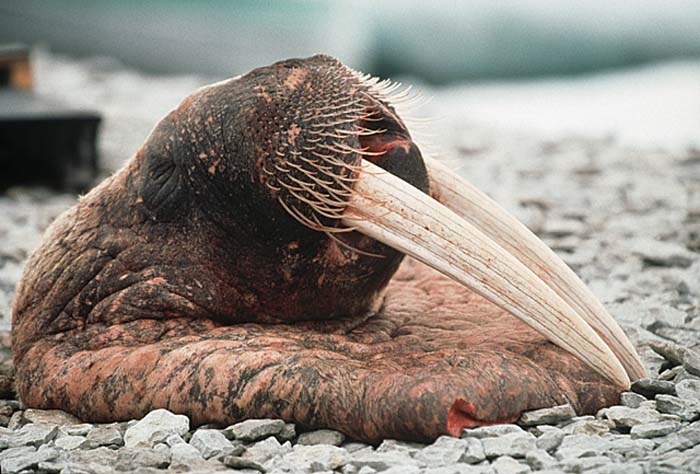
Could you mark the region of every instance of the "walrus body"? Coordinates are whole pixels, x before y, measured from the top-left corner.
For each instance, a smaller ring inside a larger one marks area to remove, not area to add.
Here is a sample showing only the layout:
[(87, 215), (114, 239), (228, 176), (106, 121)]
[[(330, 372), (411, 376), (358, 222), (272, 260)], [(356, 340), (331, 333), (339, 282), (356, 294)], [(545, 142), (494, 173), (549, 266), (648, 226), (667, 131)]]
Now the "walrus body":
[[(40, 249), (30, 258), (15, 300), (12, 329), (19, 396), (30, 407), (63, 409), (91, 422), (135, 419), (158, 407), (189, 415), (194, 423), (231, 423), (247, 418), (283, 418), (309, 428), (334, 428), (358, 439), (374, 441), (384, 438), (427, 440), (442, 434), (458, 435), (463, 427), (515, 420), (522, 411), (568, 402), (580, 413), (590, 413), (617, 400), (619, 388), (493, 304), (417, 262), (403, 259), (402, 253), (356, 232), (333, 235), (333, 203), (324, 204), (322, 216), (304, 210), (294, 187), (286, 187), (297, 171), (318, 177), (293, 160), (295, 150), (319, 149), (323, 143), (308, 137), (313, 119), (342, 106), (329, 102), (343, 82), (331, 76), (338, 63), (327, 56), (283, 62), (195, 92), (161, 122), (129, 163), (53, 222)], [(377, 145), (347, 132), (342, 145), (325, 146), (329, 155), (352, 158), (341, 151), (385, 146), (373, 161), (425, 192), (430, 188), (420, 153), (398, 132)], [(323, 171), (352, 183), (353, 168), (329, 159)], [(345, 102), (351, 116), (368, 105)], [(333, 130), (345, 130), (341, 118), (333, 111)], [(318, 230), (304, 224), (304, 219), (316, 221)], [(382, 130), (394, 130), (384, 118)], [(280, 90), (289, 91), (283, 103)]]

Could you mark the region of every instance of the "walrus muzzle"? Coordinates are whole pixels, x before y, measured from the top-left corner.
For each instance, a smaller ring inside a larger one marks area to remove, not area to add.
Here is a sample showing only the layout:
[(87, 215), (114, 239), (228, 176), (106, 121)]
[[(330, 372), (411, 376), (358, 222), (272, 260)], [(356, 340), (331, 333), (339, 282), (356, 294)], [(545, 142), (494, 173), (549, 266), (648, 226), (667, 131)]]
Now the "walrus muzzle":
[(157, 125), (133, 159), (51, 224), (43, 243), (27, 264), (13, 307), (13, 343), (19, 394), (28, 406), (65, 409), (87, 420), (108, 421), (138, 417), (158, 407), (189, 415), (195, 423), (229, 423), (252, 417), (279, 417), (310, 428), (331, 427), (360, 439), (375, 441), (385, 437), (424, 440), (446, 433), (457, 435), (463, 427), (515, 420), (522, 411), (567, 402), (584, 414), (616, 402), (620, 392), (645, 373), (632, 343), (588, 288), (546, 245), (486, 195), (435, 160), (424, 157), (397, 111), (398, 86), (357, 73), (326, 55), (280, 62), (195, 91)]

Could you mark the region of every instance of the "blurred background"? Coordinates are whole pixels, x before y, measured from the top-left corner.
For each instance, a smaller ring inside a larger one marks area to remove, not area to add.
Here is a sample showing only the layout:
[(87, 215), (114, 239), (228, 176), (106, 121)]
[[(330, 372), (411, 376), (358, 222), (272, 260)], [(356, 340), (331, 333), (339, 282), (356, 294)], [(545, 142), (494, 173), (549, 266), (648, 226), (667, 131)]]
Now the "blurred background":
[[(328, 52), (355, 69), (399, 80), (428, 99), (408, 112), (410, 128), (424, 152), (443, 158), (517, 216), (567, 260), (606, 302), (626, 301), (625, 291), (636, 294), (646, 285), (654, 292), (663, 285), (640, 282), (644, 261), (631, 255), (627, 242), (645, 238), (634, 248), (654, 249), (670, 262), (689, 262), (700, 249), (700, 3), (696, 0), (514, 0), (428, 1), (406, 0), (267, 1), (103, 0), (0, 0), (0, 332), (9, 326), (11, 300), (26, 258), (37, 245), (48, 223), (98, 181), (115, 170), (134, 154), (158, 120), (198, 87), (282, 59)], [(687, 278), (689, 288), (700, 280), (694, 274)]]
[(700, 57), (700, 4), (693, 0), (626, 0), (620, 3), (603, 0), (548, 2), (544, 0), (476, 1), (346, 0), (327, 1), (315, 0), (258, 1), (114, 0), (4, 0), (0, 9), (0, 40), (47, 44), (54, 51), (85, 57), (97, 55), (113, 57), (142, 71), (158, 73), (193, 73), (220, 76), (236, 75), (258, 66), (289, 57), (306, 56), (323, 51), (369, 73), (388, 76), (411, 75), (434, 84), (484, 79), (576, 74), (678, 58)]
[[(577, 134), (614, 138), (622, 143), (676, 148), (698, 146), (700, 99), (700, 3), (694, 0), (627, 0), (619, 3), (600, 0), (551, 2), (544, 0), (476, 1), (347, 0), (227, 1), (45, 0), (5, 0), (0, 3), (0, 44), (21, 43), (32, 48), (33, 94), (62, 105), (85, 115), (75, 123), (80, 128), (92, 119), (94, 131), (76, 130), (83, 140), (96, 140), (95, 151), (80, 160), (107, 170), (116, 168), (135, 151), (155, 122), (196, 87), (289, 57), (303, 57), (324, 51), (356, 69), (411, 84), (432, 99), (418, 112), (445, 121), (439, 130), (457, 122), (546, 135)], [(28, 105), (6, 100), (0, 103), (6, 114), (13, 110), (46, 113), (46, 106)], [(92, 176), (80, 162), (71, 164), (68, 173), (78, 185)], [(86, 148), (77, 138), (71, 146)], [(100, 122), (102, 135), (95, 134)], [(437, 136), (442, 145), (449, 141)]]

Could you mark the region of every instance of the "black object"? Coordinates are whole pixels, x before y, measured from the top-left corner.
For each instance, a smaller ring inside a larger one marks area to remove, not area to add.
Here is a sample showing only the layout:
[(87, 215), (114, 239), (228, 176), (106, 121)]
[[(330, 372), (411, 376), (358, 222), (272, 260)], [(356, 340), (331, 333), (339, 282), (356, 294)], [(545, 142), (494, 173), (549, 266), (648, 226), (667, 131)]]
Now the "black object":
[(88, 111), (73, 110), (37, 97), (31, 91), (33, 81), (29, 59), (29, 49), (22, 45), (0, 46), (0, 192), (19, 184), (42, 184), (60, 188), (81, 191), (91, 187), (98, 171), (96, 140), (100, 118), (99, 114)]
[(71, 110), (41, 100), (28, 92), (2, 88), (0, 92), (0, 192), (11, 186), (22, 184), (40, 184), (77, 191), (81, 191), (90, 187), (97, 174), (98, 167), (96, 143), (98, 128), (101, 118), (97, 113)]

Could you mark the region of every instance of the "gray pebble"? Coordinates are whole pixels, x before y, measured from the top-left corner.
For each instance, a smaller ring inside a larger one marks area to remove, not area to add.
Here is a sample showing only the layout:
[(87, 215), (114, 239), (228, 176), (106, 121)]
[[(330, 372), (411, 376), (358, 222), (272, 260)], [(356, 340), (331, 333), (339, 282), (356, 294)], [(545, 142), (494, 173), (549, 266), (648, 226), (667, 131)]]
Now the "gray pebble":
[(289, 441), (293, 440), (297, 436), (296, 432), (296, 428), (294, 423), (286, 423), (284, 428), (276, 435), (277, 439), (282, 442)]
[(700, 444), (700, 426), (697, 422), (691, 425), (683, 428), (676, 432), (670, 434), (663, 438), (658, 439), (659, 444), (654, 453), (662, 454), (677, 450), (682, 451)]
[(377, 471), (369, 466), (364, 466), (358, 470), (359, 469), (352, 465), (347, 465), (343, 467), (343, 472), (345, 473), (346, 471), (351, 472), (355, 472), (358, 474), (373, 474), (377, 472)]
[(230, 439), (235, 439), (245, 441), (254, 441), (276, 435), (286, 428), (286, 424), (283, 420), (275, 419), (250, 419), (227, 427), (223, 432)]
[(421, 470), (417, 466), (411, 465), (399, 465), (391, 467), (383, 472), (383, 474), (420, 474)]
[(611, 463), (611, 460), (605, 456), (592, 454), (588, 456), (573, 458), (567, 458), (561, 461), (560, 467), (564, 472), (581, 473), (595, 472), (594, 469), (602, 467)]
[(17, 411), (12, 414), (6, 428), (14, 430), (18, 429), (27, 424), (27, 420), (25, 420), (23, 415), (23, 411)]
[(612, 454), (618, 454), (620, 460), (624, 459), (641, 458), (647, 455), (655, 448), (656, 444), (654, 441), (647, 439), (631, 439), (630, 436), (624, 435), (615, 435), (609, 437), (608, 454), (609, 457), (613, 457)]
[(473, 438), (460, 439), (447, 436), (441, 436), (432, 444), (415, 453), (413, 457), (429, 466), (441, 466), (455, 464), (461, 462), (471, 464), (475, 464), (484, 461), (486, 457), (480, 440)]
[(648, 343), (651, 348), (657, 353), (673, 363), (680, 364), (691, 374), (696, 376), (700, 376), (700, 354), (693, 350), (671, 342), (659, 340), (653, 340)]
[(494, 461), (491, 465), (496, 474), (525, 474), (531, 472), (529, 465), (522, 464), (515, 459), (511, 457), (507, 456), (503, 456)]
[(170, 435), (174, 434), (183, 435), (189, 431), (189, 419), (183, 415), (176, 415), (165, 409), (158, 409), (149, 413), (142, 419), (127, 429), (124, 437), (125, 447), (132, 447), (142, 446), (149, 447), (157, 443), (165, 441)]
[(647, 424), (661, 421), (661, 415), (656, 411), (642, 407), (635, 409), (622, 406), (614, 406), (600, 411), (602, 415), (613, 422), (617, 428), (625, 430), (639, 424)]
[(266, 472), (265, 468), (258, 463), (254, 461), (249, 459), (245, 459), (240, 457), (228, 455), (223, 458), (223, 464), (229, 467), (236, 469), (250, 469), (264, 473)]
[(557, 460), (546, 451), (547, 450), (537, 449), (538, 450), (531, 451), (526, 454), (525, 459), (528, 465), (534, 470), (539, 471), (545, 469), (551, 469), (555, 468), (558, 464)]
[(610, 442), (603, 437), (592, 435), (576, 434), (578, 435), (569, 435), (565, 436), (555, 455), (557, 459), (561, 460), (573, 458), (596, 456), (603, 453), (609, 449)]
[(495, 471), (491, 468), (490, 464), (486, 466), (478, 466), (463, 464), (455, 464), (449, 466), (429, 467), (421, 471), (422, 474), (495, 474)]
[(613, 428), (615, 427), (615, 423), (609, 420), (603, 419), (597, 419), (592, 416), (582, 416), (574, 418), (568, 422), (562, 423), (559, 426), (565, 434), (592, 434), (603, 435), (609, 432)]
[(86, 423), (80, 423), (82, 424), (69, 425), (63, 426), (59, 428), (60, 431), (68, 435), (77, 436), (87, 436), (90, 431), (94, 429), (94, 425)]
[(122, 446), (124, 443), (122, 435), (120, 431), (114, 427), (109, 425), (105, 426), (97, 426), (88, 433), (87, 438), (88, 443), (93, 447), (106, 446)]
[(88, 445), (86, 437), (82, 436), (63, 435), (57, 437), (54, 442), (54, 445), (58, 448), (66, 450), (72, 450), (76, 449), (81, 448)]
[(678, 397), (670, 395), (656, 395), (656, 406), (659, 412), (678, 416), (682, 421), (693, 421), (700, 418), (700, 404), (682, 399)]
[(42, 469), (53, 472), (70, 472), (75, 471), (79, 472), (90, 471), (94, 471), (98, 473), (106, 472), (113, 473), (117, 458), (117, 451), (106, 447), (99, 447), (98, 449), (65, 451), (57, 458), (47, 463), (42, 463)]
[(631, 408), (639, 408), (642, 402), (646, 401), (645, 397), (637, 393), (631, 392), (623, 392), (620, 396), (620, 401), (621, 405)]
[(668, 381), (664, 381), (647, 378), (643, 378), (633, 382), (631, 386), (631, 390), (649, 399), (653, 399), (658, 394), (676, 395), (675, 383)]
[(170, 446), (171, 462), (170, 468), (177, 469), (204, 464), (205, 460), (198, 449), (187, 443), (178, 435), (171, 435), (166, 440), (166, 444)]
[(691, 374), (681, 366), (681, 368), (674, 379), (674, 382), (677, 384), (684, 380), (700, 380), (700, 377)]
[(217, 456), (229, 454), (233, 447), (231, 443), (220, 431), (212, 429), (197, 429), (188, 443), (200, 451), (205, 460)]
[(520, 419), (520, 423), (529, 426), (551, 424), (556, 424), (563, 421), (566, 421), (576, 416), (576, 413), (569, 403), (549, 408), (540, 409), (523, 413)]
[(653, 265), (668, 267), (689, 267), (693, 261), (693, 255), (681, 245), (671, 242), (666, 242), (653, 239), (640, 238), (627, 243), (627, 245), (631, 252), (641, 257), (644, 262)]
[(304, 445), (326, 444), (329, 445), (340, 446), (345, 439), (345, 436), (340, 432), (332, 430), (322, 429), (303, 433), (298, 436), (297, 443)]
[[(414, 456), (418, 452), (426, 447), (426, 445), (390, 439), (388, 440), (384, 440), (377, 448), (376, 452), (390, 452), (394, 451), (406, 454), (410, 456)], [(352, 449), (348, 446), (353, 443), (347, 443), (342, 446), (350, 452), (356, 451), (358, 449)], [(361, 447), (366, 447), (367, 445), (360, 443)]]
[(541, 450), (549, 451), (553, 451), (558, 448), (562, 441), (565, 435), (563, 431), (557, 428), (551, 427), (552, 429), (544, 432), (537, 438), (536, 443), (536, 447)]
[(15, 474), (37, 465), (42, 462), (48, 461), (58, 457), (60, 451), (48, 446), (42, 446), (37, 450), (31, 447), (11, 448), (3, 451), (0, 461), (0, 468), (3, 474)]
[(383, 471), (395, 465), (418, 465), (419, 461), (414, 459), (409, 456), (394, 452), (375, 453), (369, 452), (363, 452), (359, 451), (351, 454), (347, 462), (359, 468), (366, 466), (368, 466), (378, 471)]
[(468, 437), (481, 439), (491, 437), (496, 437), (511, 433), (524, 433), (524, 430), (520, 426), (513, 424), (500, 424), (498, 425), (486, 426), (469, 429), (464, 429), (461, 437), (463, 438)]
[(246, 450), (241, 456), (247, 459), (251, 459), (260, 464), (264, 464), (271, 459), (286, 454), (292, 450), (291, 444), (288, 441), (281, 445), (275, 437), (271, 436), (263, 440), (258, 442), (246, 448)]
[(522, 458), (530, 451), (536, 449), (536, 439), (531, 433), (523, 432), (512, 432), (496, 438), (492, 437), (481, 439), (486, 457), (490, 459), (497, 457), (506, 456)]
[(120, 471), (134, 471), (141, 467), (151, 467), (161, 469), (169, 466), (171, 458), (169, 449), (164, 451), (155, 447), (151, 448), (137, 447), (135, 448), (122, 448), (117, 451), (117, 458), (115, 464), (115, 468)]
[(700, 402), (700, 380), (692, 379), (687, 379), (681, 381), (677, 383), (676, 388), (677, 393), (678, 397), (682, 399), (687, 401), (691, 401)]
[(633, 439), (642, 438), (653, 438), (667, 435), (677, 430), (681, 427), (681, 423), (674, 421), (663, 421), (655, 423), (637, 425), (632, 427), (630, 431), (630, 434)]
[(39, 447), (54, 439), (58, 433), (58, 428), (54, 425), (42, 425), (28, 424), (9, 435), (7, 440), (9, 447), (17, 447), (30, 445), (32, 446)]
[[(292, 450), (280, 458), (279, 462), (274, 465), (287, 466), (292, 466), (299, 472), (316, 472), (326, 470), (336, 470), (348, 463), (350, 456), (344, 449), (335, 446), (319, 445), (308, 446), (302, 445), (295, 445)], [(361, 468), (363, 464), (361, 465), (355, 464), (356, 467)], [(383, 466), (386, 470), (391, 464)]]
[[(352, 442), (345, 442), (342, 446), (348, 453), (352, 453), (364, 449), (372, 447), (364, 443), (351, 441)], [(378, 449), (387, 444), (391, 445), (393, 443), (403, 443), (395, 440), (384, 440)], [(391, 450), (391, 448), (387, 448), (386, 450)]]
[(659, 380), (663, 380), (667, 381), (674, 380), (684, 369), (680, 364), (662, 372), (658, 377)]
[(60, 410), (42, 410), (29, 408), (24, 411), (23, 416), (29, 422), (37, 424), (48, 424), (60, 426), (67, 425), (76, 425), (82, 423), (77, 417)]

